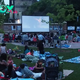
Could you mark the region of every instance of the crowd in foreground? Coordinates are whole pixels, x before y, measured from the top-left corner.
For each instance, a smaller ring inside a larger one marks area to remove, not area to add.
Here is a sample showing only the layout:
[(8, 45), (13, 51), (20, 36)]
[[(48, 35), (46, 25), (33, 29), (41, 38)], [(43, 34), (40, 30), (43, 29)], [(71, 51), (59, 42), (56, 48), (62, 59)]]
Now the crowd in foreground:
[[(7, 50), (6, 45), (4, 42), (0, 47), (0, 69), (1, 73), (0, 71), (0, 77), (4, 77), (4, 79), (17, 78), (15, 77), (24, 78), (30, 78), (30, 77), (34, 78), (34, 76), (38, 73), (42, 73), (40, 74), (44, 73), (44, 67), (42, 66), (43, 62), (43, 60), (38, 60), (34, 67), (34, 70), (29, 69), (29, 67), (25, 64), (23, 63), (19, 65), (21, 66), (16, 67), (16, 65), (13, 60), (12, 55), (7, 54)], [(27, 50), (29, 49), (26, 45), (24, 51), (25, 56), (27, 54), (28, 55), (32, 55), (33, 57), (33, 50), (29, 50), (31, 51)], [(40, 77), (42, 76), (37, 76)]]
[[(31, 67), (28, 67), (28, 65), (23, 63), (21, 64), (17, 67), (16, 67), (12, 57), (12, 55), (7, 54), (7, 50), (6, 45), (4, 42), (0, 47), (0, 72), (1, 70), (0, 76), (5, 78), (6, 79), (19, 77), (20, 78), (37, 78), (37, 80), (39, 79), (40, 80), (45, 80), (45, 69), (43, 64), (44, 62), (44, 60), (38, 58), (37, 57), (35, 66)], [(25, 55), (25, 58), (27, 58), (31, 57), (33, 59), (32, 57), (35, 57), (33, 54), (34, 51), (31, 49), (30, 50), (28, 46), (25, 46), (23, 54)], [(39, 54), (40, 54), (44, 55), (45, 51), (44, 52), (43, 40), (39, 40), (37, 45), (38, 51), (39, 49)], [(48, 60), (52, 62), (50, 64), (49, 62), (49, 67), (57, 66), (56, 67), (58, 66), (58, 61), (57, 63), (58, 57), (57, 59), (53, 58)], [(56, 64), (54, 66), (54, 64), (51, 60), (55, 61), (53, 60), (55, 60)], [(37, 76), (37, 77), (34, 76), (38, 75)], [(57, 71), (58, 73), (58, 70)]]
[[(12, 57), (12, 55), (8, 55), (7, 52), (6, 44), (4, 42), (0, 47), (0, 69), (1, 73), (0, 71), (0, 76), (4, 77), (6, 79), (19, 77), (23, 78), (27, 78), (34, 77), (35, 74), (41, 72), (41, 74), (44, 70), (44, 66), (43, 68), (42, 64), (43, 63), (42, 60), (38, 60), (38, 61), (34, 67), (34, 71), (31, 71), (28, 67), (27, 65), (22, 63), (22, 64), (19, 65), (21, 66), (16, 67)], [(28, 50), (29, 53), (26, 55), (32, 55), (33, 57), (33, 53), (31, 52), (33, 52), (31, 49), (30, 53)], [(21, 75), (19, 75), (15, 72), (17, 71), (21, 72)], [(24, 51), (25, 53), (26, 50), (26, 46)], [(27, 53), (27, 52), (26, 51), (26, 53)]]

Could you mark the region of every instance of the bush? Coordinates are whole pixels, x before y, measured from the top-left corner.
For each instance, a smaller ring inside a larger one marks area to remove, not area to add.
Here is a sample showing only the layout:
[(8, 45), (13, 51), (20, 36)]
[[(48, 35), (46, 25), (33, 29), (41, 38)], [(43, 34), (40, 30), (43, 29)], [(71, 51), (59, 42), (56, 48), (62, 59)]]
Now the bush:
[(4, 33), (4, 30), (0, 29), (0, 33)]

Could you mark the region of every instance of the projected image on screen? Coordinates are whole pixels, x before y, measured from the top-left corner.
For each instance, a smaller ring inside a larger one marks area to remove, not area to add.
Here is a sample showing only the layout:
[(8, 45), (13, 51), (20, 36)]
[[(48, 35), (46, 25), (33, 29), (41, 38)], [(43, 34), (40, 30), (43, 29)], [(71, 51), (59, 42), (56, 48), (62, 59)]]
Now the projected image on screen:
[(49, 32), (49, 16), (22, 16), (22, 32)]

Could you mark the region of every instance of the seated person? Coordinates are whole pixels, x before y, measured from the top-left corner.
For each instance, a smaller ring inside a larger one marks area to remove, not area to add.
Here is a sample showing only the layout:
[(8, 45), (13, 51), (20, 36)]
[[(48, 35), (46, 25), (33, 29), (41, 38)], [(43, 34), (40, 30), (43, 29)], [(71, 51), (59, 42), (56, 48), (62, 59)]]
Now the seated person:
[(22, 75), (24, 78), (29, 77), (27, 78), (32, 77), (34, 76), (32, 71), (28, 69), (28, 67), (23, 64), (21, 64), (20, 67), (21, 70), (20, 70), (22, 74)]
[(16, 78), (17, 76), (13, 68), (12, 64), (9, 64), (8, 67), (5, 72), (5, 78)]
[(30, 52), (29, 52), (25, 55), (32, 55), (33, 57), (33, 50), (31, 48)]
[(25, 55), (25, 59), (29, 61), (36, 62), (40, 59), (37, 58), (39, 57), (33, 56), (33, 50), (31, 48), (30, 52)]
[(7, 61), (8, 65), (10, 64), (14, 65), (12, 64), (14, 63), (11, 56), (8, 56), (8, 63)]
[[(11, 64), (13, 66), (14, 69), (16, 68), (16, 64), (14, 64), (13, 59), (12, 59), (12, 56), (8, 56), (8, 61), (7, 62), (8, 65)], [(15, 65), (15, 66), (14, 66)]]
[(7, 67), (7, 60), (6, 62), (7, 58), (6, 54), (2, 53), (4, 54), (1, 54), (0, 61), (0, 71), (4, 71)]
[(30, 47), (26, 46), (25, 45), (24, 54), (28, 54), (26, 53), (30, 52), (29, 48)]
[(34, 69), (33, 72), (40, 73), (38, 72), (43, 72), (44, 68), (42, 65), (43, 61), (42, 63), (42, 60), (39, 60), (36, 64)]

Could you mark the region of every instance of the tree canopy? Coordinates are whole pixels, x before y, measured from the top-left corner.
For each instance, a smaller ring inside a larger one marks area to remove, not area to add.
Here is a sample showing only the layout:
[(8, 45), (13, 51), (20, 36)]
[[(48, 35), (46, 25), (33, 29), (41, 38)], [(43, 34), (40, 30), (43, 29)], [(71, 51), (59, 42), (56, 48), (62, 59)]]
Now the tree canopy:
[(35, 3), (28, 8), (28, 10), (26, 10), (25, 14), (28, 15), (42, 16), (48, 15), (48, 17), (49, 15), (52, 20), (52, 22), (59, 22), (68, 21), (72, 21), (73, 19), (73, 21), (77, 19), (77, 16), (80, 16), (80, 12), (79, 9), (76, 9), (73, 4), (70, 4), (72, 3), (68, 0), (40, 0), (40, 1)]

